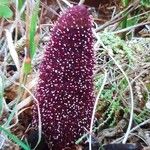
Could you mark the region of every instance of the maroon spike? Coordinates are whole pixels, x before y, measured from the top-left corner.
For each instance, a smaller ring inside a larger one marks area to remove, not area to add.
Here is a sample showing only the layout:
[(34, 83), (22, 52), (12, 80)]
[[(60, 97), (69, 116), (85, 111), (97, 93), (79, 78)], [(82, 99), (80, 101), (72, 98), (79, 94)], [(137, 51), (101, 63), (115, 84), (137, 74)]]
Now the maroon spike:
[[(85, 133), (90, 130), (90, 125), (93, 107), (94, 103), (93, 80), (94, 57), (93, 44), (92, 26), (91, 19), (87, 10), (85, 6), (79, 5), (68, 9), (58, 20), (52, 31), (51, 38), (44, 55), (42, 62), (40, 66), (40, 72), (38, 84), (35, 95), (39, 103), (40, 111), (41, 112), (42, 130), (50, 146), (54, 150), (61, 150), (67, 146), (71, 146), (79, 138)], [(38, 122), (37, 115), (37, 110), (35, 106), (33, 112), (33, 126), (37, 126)]]

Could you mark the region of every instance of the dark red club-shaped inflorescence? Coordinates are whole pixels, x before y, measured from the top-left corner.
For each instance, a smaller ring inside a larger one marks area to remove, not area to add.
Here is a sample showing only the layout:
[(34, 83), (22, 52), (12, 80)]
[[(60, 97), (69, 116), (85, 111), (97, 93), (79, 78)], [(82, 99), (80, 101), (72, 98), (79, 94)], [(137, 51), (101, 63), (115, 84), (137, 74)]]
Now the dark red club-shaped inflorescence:
[[(70, 146), (88, 130), (89, 131), (93, 107), (94, 103), (93, 82), (92, 76), (93, 76), (94, 59), (93, 45), (92, 26), (91, 19), (85, 6), (75, 6), (67, 10), (59, 19), (52, 31), (51, 38), (46, 50), (44, 56), (43, 60), (40, 66), (40, 72), (38, 84), (35, 95), (39, 103), (40, 111), (41, 112), (42, 130), (48, 142), (51, 146), (53, 150), (61, 150), (67, 146)], [(33, 125), (37, 126), (38, 122), (37, 115), (37, 111), (36, 106), (33, 111)]]

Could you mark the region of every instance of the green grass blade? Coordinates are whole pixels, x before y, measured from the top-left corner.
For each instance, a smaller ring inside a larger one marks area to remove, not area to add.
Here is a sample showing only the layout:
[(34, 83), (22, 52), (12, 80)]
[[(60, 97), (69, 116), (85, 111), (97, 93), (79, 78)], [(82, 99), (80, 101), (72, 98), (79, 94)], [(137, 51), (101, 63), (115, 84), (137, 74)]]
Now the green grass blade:
[(25, 61), (23, 63), (23, 69), (24, 75), (26, 75), (30, 74), (32, 70), (32, 66), (30, 58), (25, 58)]
[(0, 117), (2, 115), (3, 103), (3, 91), (4, 93), (3, 80), (1, 76), (0, 75)]
[(15, 115), (17, 111), (16, 106), (17, 108), (17, 103), (16, 103), (13, 109), (8, 118), (6, 122), (3, 126), (6, 128), (9, 127), (9, 126), (11, 122), (14, 117), (14, 115)]
[(29, 146), (28, 146), (24, 143), (17, 137), (7, 130), (1, 126), (0, 127), (0, 131), (3, 131), (5, 134), (6, 135), (11, 139), (13, 140), (11, 141), (13, 141), (20, 146), (25, 150), (30, 150)]
[(40, 2), (41, 1), (37, 0), (34, 8), (33, 11), (30, 23), (30, 27), (29, 31), (30, 35), (29, 34), (30, 38), (30, 42), (29, 40), (30, 48), (30, 55), (31, 59), (32, 59), (35, 53), (36, 46), (35, 37), (36, 31), (36, 27), (38, 22), (38, 18), (39, 6)]
[[(127, 27), (127, 22), (128, 16), (125, 16), (122, 22), (121, 23), (121, 28), (123, 29)], [(129, 4), (129, 0), (122, 0), (122, 4), (124, 8), (128, 6)], [(126, 33), (122, 33), (122, 39), (125, 39), (126, 35)]]
[(25, 0), (18, 0), (18, 7), (20, 11), (23, 6), (25, 1)]
[(19, 103), (22, 93), (22, 89), (23, 88), (19, 87), (19, 93), (18, 91), (19, 94), (17, 98), (15, 99), (15, 103), (13, 108), (9, 116), (8, 117), (7, 121), (6, 122), (3, 126), (4, 128), (8, 128), (11, 122), (15, 115), (18, 111), (17, 108), (17, 104)]

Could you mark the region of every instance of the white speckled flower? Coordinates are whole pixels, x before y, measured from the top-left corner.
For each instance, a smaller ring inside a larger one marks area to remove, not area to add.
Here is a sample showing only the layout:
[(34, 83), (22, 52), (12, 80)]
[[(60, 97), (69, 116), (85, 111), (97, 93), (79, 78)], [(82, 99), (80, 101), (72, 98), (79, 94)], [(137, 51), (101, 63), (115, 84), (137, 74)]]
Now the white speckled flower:
[[(93, 39), (91, 26), (91, 20), (88, 12), (84, 5), (80, 5), (68, 9), (58, 20), (54, 28), (53, 27), (51, 38), (47, 48), (40, 66), (40, 72), (38, 84), (35, 95), (39, 103), (41, 114), (42, 126), (42, 130), (48, 142), (51, 146), (53, 150), (61, 150), (67, 146), (70, 146), (75, 143), (76, 140), (86, 132), (85, 129), (89, 130), (93, 107), (94, 103), (93, 84), (93, 80), (92, 78), (93, 74), (94, 60), (93, 43)], [(33, 126), (37, 126), (37, 110), (34, 106), (33, 113)]]

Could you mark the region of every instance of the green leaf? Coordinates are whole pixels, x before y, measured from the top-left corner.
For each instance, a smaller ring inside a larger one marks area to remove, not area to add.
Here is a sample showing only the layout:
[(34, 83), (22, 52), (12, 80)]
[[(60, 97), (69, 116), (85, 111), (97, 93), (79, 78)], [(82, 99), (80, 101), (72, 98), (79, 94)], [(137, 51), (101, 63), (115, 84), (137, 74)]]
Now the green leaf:
[(132, 17), (132, 19), (128, 19), (127, 22), (127, 27), (132, 26), (138, 23), (138, 22), (140, 18), (141, 17)]
[(0, 0), (0, 5), (8, 5), (10, 0)]
[(150, 0), (141, 0), (141, 4), (144, 6), (149, 8), (150, 6)]
[(129, 4), (129, 0), (122, 0), (123, 7), (127, 7)]
[(11, 9), (10, 9), (8, 5), (9, 3), (9, 1), (7, 0), (0, 0), (0, 18), (3, 17), (4, 18), (8, 18), (12, 17), (13, 13)]

